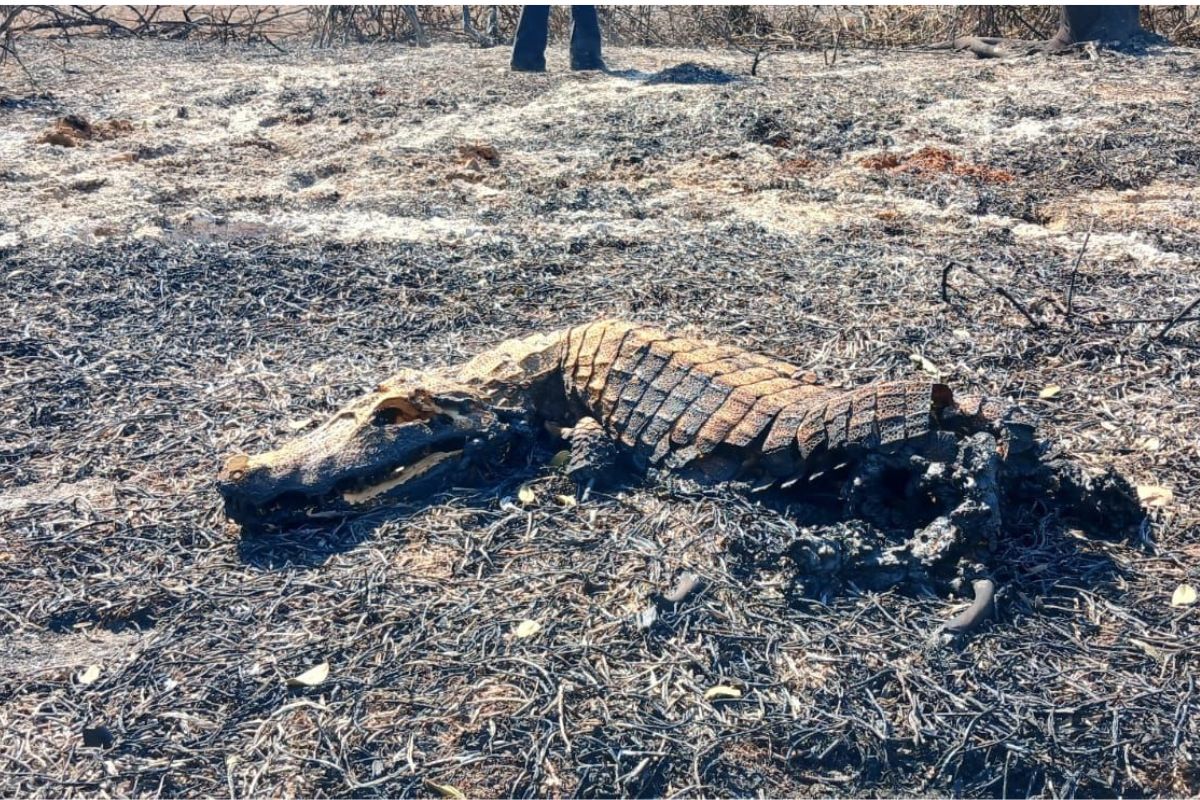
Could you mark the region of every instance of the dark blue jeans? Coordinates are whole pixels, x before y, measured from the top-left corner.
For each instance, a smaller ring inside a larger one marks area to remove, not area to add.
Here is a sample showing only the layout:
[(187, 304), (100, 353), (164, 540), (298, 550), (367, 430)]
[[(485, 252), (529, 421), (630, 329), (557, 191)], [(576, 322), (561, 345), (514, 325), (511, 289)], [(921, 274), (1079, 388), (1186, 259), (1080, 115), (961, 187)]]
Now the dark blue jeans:
[[(511, 63), (513, 69), (531, 71), (543, 71), (545, 67), (545, 51), (548, 35), (549, 6), (527, 6), (523, 7), (515, 38)], [(601, 35), (595, 6), (571, 6), (572, 22), (570, 47), (571, 68), (576, 70), (603, 69), (604, 65), (601, 56)]]

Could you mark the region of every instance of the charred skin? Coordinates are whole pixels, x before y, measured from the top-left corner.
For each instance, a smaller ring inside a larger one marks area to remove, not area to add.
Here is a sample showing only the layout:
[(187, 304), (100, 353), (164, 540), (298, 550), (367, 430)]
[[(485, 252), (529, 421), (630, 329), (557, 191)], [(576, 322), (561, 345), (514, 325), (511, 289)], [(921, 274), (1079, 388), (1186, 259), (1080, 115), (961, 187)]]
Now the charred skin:
[[(312, 432), (268, 453), (229, 457), (217, 481), (230, 518), (247, 525), (281, 525), (314, 517), (352, 515), (470, 483), (474, 473), (544, 426), (580, 430), (570, 472), (577, 480), (590, 482), (610, 471), (611, 465), (590, 463), (596, 453), (619, 454), (628, 469), (665, 467), (708, 481), (747, 479), (766, 484), (792, 481), (833, 453), (883, 448), (924, 438), (933, 431), (946, 429), (962, 435), (981, 430), (1001, 432), (1013, 429), (1009, 408), (972, 398), (956, 402), (948, 386), (929, 382), (882, 383), (844, 392), (798, 381), (794, 365), (709, 341), (674, 336), (655, 328), (617, 320), (604, 320), (557, 332), (506, 341), (460, 366), (426, 371), (403, 370), (363, 397), (353, 401)], [(614, 447), (597, 446), (597, 435), (606, 436)]]

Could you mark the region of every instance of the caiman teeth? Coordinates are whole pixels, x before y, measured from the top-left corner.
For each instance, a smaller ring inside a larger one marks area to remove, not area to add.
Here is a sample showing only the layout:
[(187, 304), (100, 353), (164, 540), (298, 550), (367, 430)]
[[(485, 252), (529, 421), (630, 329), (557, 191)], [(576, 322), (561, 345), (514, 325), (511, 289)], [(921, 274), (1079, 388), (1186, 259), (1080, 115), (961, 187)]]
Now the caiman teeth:
[(434, 452), (410, 465), (398, 467), (392, 474), (396, 476), (358, 490), (345, 492), (342, 496), (344, 501), (353, 505), (364, 503), (401, 485), (425, 473), (446, 459), (461, 456), (462, 450)]

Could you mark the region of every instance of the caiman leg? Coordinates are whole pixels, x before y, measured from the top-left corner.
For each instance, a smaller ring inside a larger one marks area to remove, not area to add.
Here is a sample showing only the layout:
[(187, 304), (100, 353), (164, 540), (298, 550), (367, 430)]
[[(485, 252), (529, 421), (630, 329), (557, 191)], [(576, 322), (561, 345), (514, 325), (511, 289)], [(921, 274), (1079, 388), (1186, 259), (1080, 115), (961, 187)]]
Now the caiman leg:
[(586, 500), (592, 489), (613, 483), (619, 474), (618, 470), (616, 445), (597, 420), (591, 417), (582, 417), (572, 429), (563, 429), (563, 435), (570, 439), (570, 457), (566, 471), (576, 484), (579, 500)]

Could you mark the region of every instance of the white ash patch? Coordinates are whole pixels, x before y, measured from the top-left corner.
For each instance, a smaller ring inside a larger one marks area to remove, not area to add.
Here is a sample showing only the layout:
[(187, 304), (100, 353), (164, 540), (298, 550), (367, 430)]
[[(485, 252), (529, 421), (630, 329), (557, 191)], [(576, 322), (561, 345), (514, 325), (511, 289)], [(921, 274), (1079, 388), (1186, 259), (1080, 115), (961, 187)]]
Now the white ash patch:
[(1125, 229), (1135, 229), (1140, 226), (1156, 224), (1183, 231), (1200, 231), (1200, 192), (1194, 185), (1157, 180), (1147, 186), (1137, 189), (1097, 191), (1092, 193), (1082, 202), (1056, 202), (1047, 207), (1048, 227), (1057, 230), (1073, 229), (1087, 224), (1086, 220), (1094, 217), (1109, 226)]
[[(1145, 267), (1178, 267), (1183, 260), (1179, 253), (1164, 251), (1152, 242), (1146, 234), (1140, 232), (1118, 233), (1094, 233), (1088, 239), (1087, 256), (1095, 259), (1108, 260), (1129, 259)], [(1025, 223), (1017, 223), (1010, 227), (1015, 238), (1029, 240), (1040, 240), (1061, 249), (1077, 249), (1082, 242), (1083, 233), (1077, 232), (1054, 231), (1044, 226)]]
[(65, 503), (76, 503), (85, 508), (112, 508), (115, 501), (116, 484), (110, 480), (95, 478), (90, 478), (74, 483), (53, 481), (45, 483), (30, 484), (0, 492), (0, 511), (13, 511), (38, 506)]
[(1005, 126), (994, 123), (997, 127), (989, 134), (984, 134), (987, 140), (993, 142), (1037, 141), (1051, 136), (1078, 129), (1094, 123), (1090, 120), (1077, 117), (1060, 117), (1049, 120), (1030, 118), (1024, 118), (1013, 124)]

